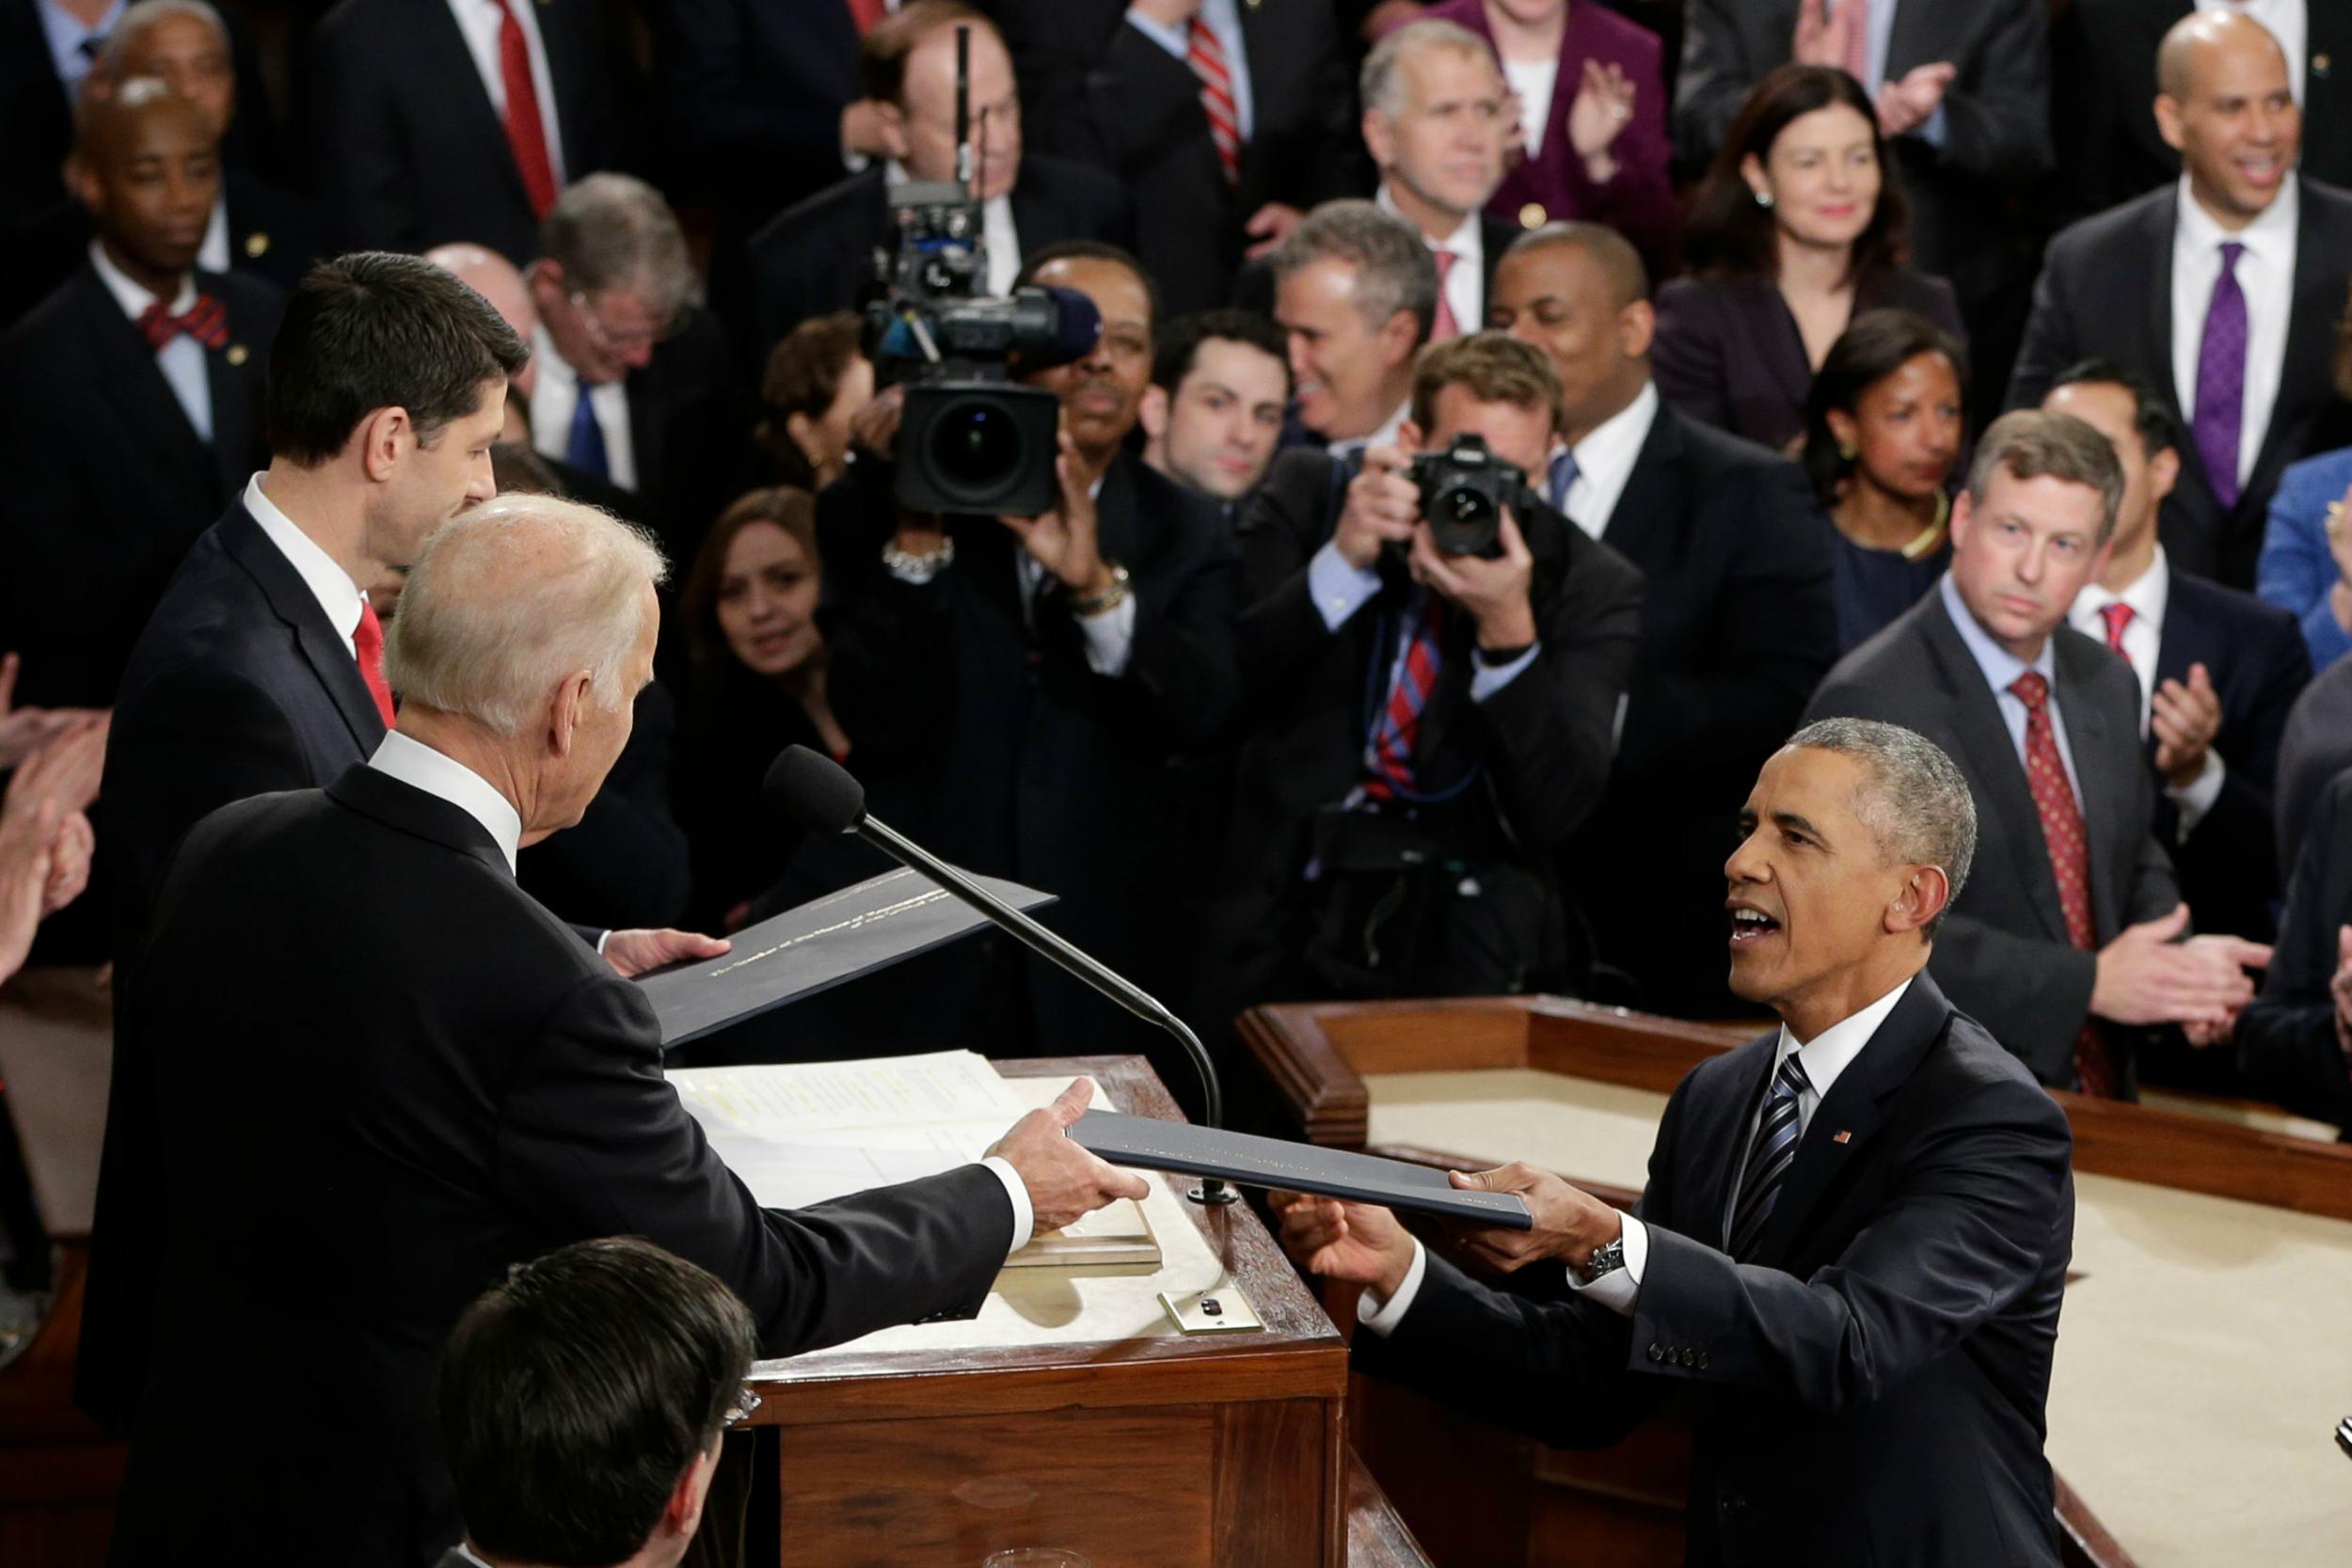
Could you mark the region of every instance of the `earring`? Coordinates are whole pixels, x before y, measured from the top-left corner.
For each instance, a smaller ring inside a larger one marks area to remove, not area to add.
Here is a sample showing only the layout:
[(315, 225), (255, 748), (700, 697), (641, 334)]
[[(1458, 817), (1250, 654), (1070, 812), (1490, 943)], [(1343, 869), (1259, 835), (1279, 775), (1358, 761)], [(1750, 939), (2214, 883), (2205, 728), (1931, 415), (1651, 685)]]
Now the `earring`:
[(1756, 204), (1761, 208), (1770, 209), (1774, 205), (1773, 198), (1769, 191), (1759, 188), (1754, 190), (1754, 198)]
[(1841, 462), (1851, 464), (1858, 459), (1858, 448), (1854, 443), (1842, 441), (1837, 444), (1836, 451)]

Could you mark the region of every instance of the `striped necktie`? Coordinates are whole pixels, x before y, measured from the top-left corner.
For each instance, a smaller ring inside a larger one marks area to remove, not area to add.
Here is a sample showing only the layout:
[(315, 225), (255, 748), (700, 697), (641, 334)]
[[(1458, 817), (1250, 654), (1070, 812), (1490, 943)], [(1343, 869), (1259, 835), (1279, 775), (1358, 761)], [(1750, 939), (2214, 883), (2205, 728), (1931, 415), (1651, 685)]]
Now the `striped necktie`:
[(1378, 801), (1411, 798), (1414, 786), (1414, 757), (1422, 714), (1434, 689), (1441, 658), (1439, 644), (1448, 603), (1424, 586), (1415, 585), (1403, 615), (1407, 641), (1369, 748), (1370, 777), (1363, 785), (1366, 798)]
[(1238, 184), (1241, 140), (1238, 119), (1225, 51), (1216, 34), (1196, 15), (1188, 24), (1186, 62), (1200, 82), (1200, 97), (1224, 178), (1229, 185)]
[(1779, 1189), (1793, 1160), (1801, 1133), (1800, 1094), (1811, 1085), (1797, 1056), (1792, 1053), (1780, 1066), (1748, 1151), (1730, 1233), (1730, 1253), (1736, 1261), (1750, 1261), (1775, 1204)]

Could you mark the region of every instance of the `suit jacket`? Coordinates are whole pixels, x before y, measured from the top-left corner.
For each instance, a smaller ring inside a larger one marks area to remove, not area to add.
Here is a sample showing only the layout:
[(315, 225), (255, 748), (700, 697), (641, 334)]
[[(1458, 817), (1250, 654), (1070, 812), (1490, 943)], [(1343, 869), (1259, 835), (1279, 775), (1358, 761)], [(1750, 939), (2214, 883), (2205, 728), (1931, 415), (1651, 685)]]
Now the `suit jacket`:
[(1785, 459), (1690, 420), (1662, 404), (1601, 539), (1644, 573), (1641, 636), (1608, 789), (1601, 806), (1570, 843), (1562, 863), (1564, 884), (1584, 890), (1585, 916), (1602, 961), (1630, 977), (1634, 990), (1611, 998), (1682, 1017), (1733, 1010), (1723, 947), (1723, 864), (1736, 843), (1736, 815), (1763, 761), (1787, 739), (1810, 691), (1836, 657), (1831, 549), (1800, 471)]
[[(1655, 277), (1669, 273), (1678, 254), (1683, 214), (1669, 173), (1672, 151), (1667, 120), (1668, 85), (1658, 35), (1636, 22), (1597, 5), (1570, 5), (1563, 34), (1555, 87), (1538, 151), (1508, 171), (1487, 206), (1496, 219), (1527, 230), (1556, 219), (1597, 221), (1619, 230), (1640, 247)], [(1607, 184), (1595, 185), (1572, 148), (1567, 131), (1569, 114), (1587, 62), (1617, 66), (1637, 90), (1632, 116), (1611, 147), (1619, 169)], [(1440, 0), (1425, 16), (1457, 23), (1493, 42), (1484, 0)]]
[[(1671, 280), (1659, 291), (1653, 368), (1662, 395), (1686, 415), (1782, 452), (1804, 435), (1814, 371), (1794, 319), (1772, 277), (1691, 277)], [(1950, 283), (1900, 265), (1869, 272), (1857, 281), (1852, 316), (1887, 309), (1915, 311), (1966, 344), (1956, 298)]]
[[(2030, 274), (2040, 238), (2013, 209), (2012, 193), (2054, 166), (2050, 137), (2049, 8), (2045, 0), (1899, 0), (1884, 67), (1891, 81), (1928, 62), (1950, 62), (1959, 71), (1943, 99), (1947, 133), (1940, 151), (1916, 134), (1896, 139), (1894, 162), (1912, 204), (1914, 257), (1923, 270), (1950, 279), (1962, 302), (1979, 301)], [(1788, 62), (1801, 0), (1692, 0), (1676, 105), (1677, 145), (1693, 167), (1711, 158), (1750, 90), (1772, 70)]]
[[(1974, 867), (1937, 936), (1930, 971), (1961, 1007), (2052, 1086), (2074, 1086), (2074, 1040), (2088, 1016), (2096, 968), (2096, 952), (2071, 945), (2049, 852), (2024, 769), (1989, 685), (1937, 592), (1840, 662), (1815, 695), (1804, 718), (1856, 717), (1902, 724), (1940, 745), (1967, 777), (1976, 807), (1978, 834)], [(2057, 631), (2054, 698), (2063, 721), (2087, 837), (2095, 942), (2102, 947), (2125, 927), (2167, 914), (2180, 900), (2170, 863), (2152, 832), (2154, 787), (2137, 732), (2138, 686), (2126, 661), (2088, 637), (2063, 626)], [(2130, 1033), (2107, 1025), (2126, 1099), (2137, 1088)]]
[[(993, 517), (949, 517), (956, 561), (927, 584), (901, 582), (879, 560), (899, 516), (887, 466), (863, 465), (818, 499), (819, 540), (828, 573), (819, 618), (828, 647), (828, 692), (878, 815), (954, 863), (1057, 894), (1041, 917), (1150, 990), (1174, 990), (1190, 964), (1190, 934), (1171, 928), (1174, 895), (1199, 878), (1201, 850), (1183, 834), (1170, 761), (1206, 743), (1226, 724), (1239, 696), (1233, 545), (1214, 503), (1122, 453), (1107, 468), (1097, 501), (1101, 552), (1129, 569), (1136, 610), (1129, 659), (1117, 678), (1095, 673), (1064, 594), (1049, 578), (1025, 608), (1018, 541)], [(1123, 1037), (1167, 1063), (1172, 1083), (1191, 1078), (1158, 1034), (1039, 959), (1020, 961), (988, 942), (965, 944), (942, 964), (964, 972), (941, 982), (917, 1027), (940, 1037), (1008, 1049), (1032, 1025), (1042, 1039)]]
[(519, 852), (516, 879), (534, 899), (571, 923), (598, 929), (660, 928), (681, 924), (691, 892), (688, 839), (672, 812), (672, 740), (677, 726), (676, 703), (659, 680), (644, 688), (634, 700), (632, 731), (616, 762), (577, 824)]
[[(374, 249), (420, 252), (444, 243), (466, 241), (485, 245), (521, 267), (536, 257), (538, 228), (503, 128), (448, 6), (411, 4), (408, 0), (342, 0), (318, 23), (311, 39), (310, 101), (326, 237), (332, 250)], [(595, 0), (539, 0), (532, 10), (546, 53), (562, 147), (562, 179), (568, 183), (595, 171), (627, 166), (626, 136)]]
[(2264, 600), (2293, 613), (2300, 626), (2313, 672), (2322, 672), (2352, 650), (2352, 636), (2335, 617), (2331, 600), (2333, 587), (2342, 578), (2328, 538), (2328, 514), (2352, 487), (2352, 448), (2338, 448), (2288, 465), (2271, 497), (2257, 561), (2256, 591)]
[[(1522, 231), (1516, 226), (1482, 214), (1479, 219), (1482, 250), (1478, 309), (1470, 320), (1457, 324), (1465, 334), (1485, 329), (1487, 306), (1491, 299), (1494, 276), (1502, 257)], [(1235, 277), (1231, 305), (1272, 317), (1276, 308), (1276, 281), (1269, 258), (1263, 257), (1245, 262)]]
[(2294, 702), (2283, 728), (2277, 767), (2276, 807), (2277, 862), (2282, 875), (2290, 875), (2300, 863), (2318, 800), (2337, 774), (2352, 765), (2352, 659), (2339, 659), (2315, 676)]
[(680, 177), (691, 182), (695, 194), (723, 199), (766, 217), (834, 182), (843, 175), (840, 114), (861, 93), (858, 79), (859, 36), (849, 6), (841, 0), (816, 0), (787, 7), (744, 0), (675, 0), (652, 14), (661, 87)]
[(0, 0), (0, 328), (18, 319), (64, 280), (80, 261), (87, 235), (86, 216), (65, 189), (60, 173), (72, 143), (72, 106), (56, 70), (39, 12), (40, 0)]
[(2239, 1017), (2233, 1037), (2248, 1089), (2304, 1116), (2336, 1124), (2352, 1140), (2352, 1074), (2337, 1034), (2330, 983), (2339, 964), (2339, 930), (2352, 920), (2352, 771), (2344, 771), (2326, 786), (2314, 805), (2303, 853), (2295, 864), (2274, 954), (2260, 995)]
[(1695, 1446), (1685, 1560), (1693, 1564), (1834, 1563), (2057, 1565), (2044, 1413), (2074, 1225), (2070, 1136), (2064, 1117), (2010, 1056), (1921, 974), (1820, 1103), (1796, 1151), (1753, 1262), (1735, 1263), (1726, 1252), (1725, 1218), (1752, 1121), (1775, 1061), (1778, 1031), (1700, 1064), (1674, 1091), (1660, 1127), (1638, 1214), (1649, 1230), (1648, 1255), (1630, 1318), (1582, 1299), (1541, 1303), (1480, 1285), (1433, 1255), (1418, 1296), (1388, 1338), (1359, 1330), (1352, 1350), (1359, 1368), (1408, 1382), (1564, 1447), (1610, 1446), (1670, 1394), (1688, 1400)]
[[(1232, 983), (1231, 969), (1268, 982), (1299, 958), (1300, 936), (1280, 929), (1276, 916), (1300, 903), (1314, 819), (1362, 783), (1368, 729), (1395, 657), (1406, 581), (1394, 562), (1382, 562), (1388, 587), (1335, 630), (1327, 626), (1309, 587), (1309, 563), (1332, 535), (1353, 470), (1318, 451), (1281, 452), (1239, 520), (1244, 607), (1240, 624), (1242, 666), (1252, 673), (1219, 883), (1216, 940), (1228, 956), (1211, 969), (1218, 1014), (1266, 1000), (1274, 991)], [(1427, 794), (1482, 775), (1454, 800), (1415, 812), (1416, 822), (1464, 860), (1497, 859), (1529, 865), (1549, 879), (1550, 858), (1597, 803), (1608, 777), (1612, 726), (1634, 663), (1641, 602), (1641, 575), (1618, 555), (1547, 508), (1518, 518), (1537, 564), (1531, 593), (1541, 650), (1534, 664), (1480, 703), (1471, 700), (1476, 626), (1468, 612), (1450, 608), (1444, 619), (1438, 674), (1416, 733), (1414, 777)]]
[[(755, 376), (771, 349), (792, 327), (810, 316), (860, 306), (872, 292), (874, 249), (893, 243), (883, 171), (878, 166), (843, 180), (777, 215), (753, 237), (749, 254), (755, 332), (750, 361)], [(1060, 239), (1091, 238), (1124, 245), (1131, 239), (1127, 198), (1115, 180), (1096, 169), (1047, 156), (1025, 155), (1010, 200), (1017, 238), (1025, 255)]]
[[(2287, 464), (2352, 438), (2352, 413), (2335, 394), (2331, 372), (2334, 325), (2344, 312), (2347, 277), (2352, 276), (2352, 194), (2302, 179), (2293, 300), (2278, 398), (2255, 464), (2233, 508), (2222, 509), (2194, 442), (2183, 442), (2181, 477), (2160, 514), (2160, 535), (2176, 568), (2251, 589), (2268, 499)], [(2171, 283), (2178, 192), (2169, 185), (2068, 229), (2052, 241), (2035, 291), (2032, 312), (2009, 388), (2010, 407), (2037, 405), (2058, 372), (2086, 357), (2111, 358), (2139, 370), (2161, 389), (2179, 429), (2188, 429), (2187, 412), (2177, 407), (2172, 354)]]
[[(2075, 0), (2053, 13), (2052, 78), (2067, 86), (2052, 99), (2053, 137), (2061, 151), (2057, 194), (2060, 216), (2069, 222), (2107, 210), (2179, 179), (2180, 155), (2161, 140), (2151, 107), (2158, 92), (2155, 67), (2160, 42), (2172, 24), (2194, 10), (2192, 0)], [(2300, 170), (2307, 176), (2334, 185), (2352, 186), (2352, 10), (2322, 1), (2306, 6), (2308, 34)]]
[(1247, 245), (1242, 227), (1265, 202), (1283, 202), (1304, 211), (1324, 200), (1360, 193), (1369, 175), (1359, 135), (1353, 79), (1327, 2), (1242, 6), (1239, 16), (1250, 84), (1251, 135), (1241, 150), (1238, 183), (1228, 183), (1210, 136), (1199, 82), (1187, 64), (1125, 21), (1126, 0), (999, 0), (992, 8), (1014, 55), (1023, 98), (1025, 146), (1098, 167), (1115, 177), (1133, 198), (1136, 254), (1156, 278), (1168, 315), (1223, 304)]
[(227, 166), (223, 174), (232, 269), (260, 277), (290, 293), (322, 253), (317, 214), (309, 197), (292, 192), (245, 166)]
[(155, 353), (85, 258), (77, 273), (0, 341), (0, 460), (10, 475), (11, 499), (0, 517), (0, 546), (10, 565), (0, 580), (0, 644), (25, 655), (21, 702), (104, 706), (112, 702), (131, 648), (185, 552), (263, 459), (259, 405), (268, 353), (284, 300), (275, 288), (244, 276), (198, 274), (197, 286), (222, 300), (229, 312), (230, 343), (204, 356), (212, 406), (213, 437), (199, 437), (156, 363)]
[(790, 1354), (933, 1313), (977, 1309), (1010, 1242), (1010, 1206), (996, 1176), (977, 1165), (791, 1212), (763, 1210), (713, 1150), (663, 1079), (658, 1023), (643, 993), (516, 885), (488, 831), (451, 803), (363, 766), (327, 785), (239, 802), (200, 824), (174, 869), (118, 1055), (111, 1118), (124, 1118), (101, 1180), (121, 1196), (93, 1239), (137, 1269), (143, 1360), (114, 1550), (119, 1562), (161, 1561), (190, 1540), (227, 1538), (259, 1489), (283, 1484), (270, 1528), (289, 1560), (413, 1567), (430, 1562), (463, 1528), (426, 1396), (437, 1349), (464, 1306), (515, 1264), (582, 1237), (637, 1234), (718, 1275), (752, 1310), (765, 1355)]
[(2186, 837), (2180, 836), (2178, 809), (2157, 778), (2154, 823), (2158, 841), (2171, 847), (2181, 887), (2201, 930), (2227, 932), (2267, 942), (2274, 927), (2272, 911), (2282, 882), (2272, 804), (2280, 747), (2291, 710), (2311, 678), (2299, 632), (2287, 613), (2243, 594), (2173, 571), (2158, 655), (2156, 680), (2186, 683), (2191, 664), (2204, 664), (2222, 707), (2222, 724), (2212, 745), (2225, 765), (2222, 792)]

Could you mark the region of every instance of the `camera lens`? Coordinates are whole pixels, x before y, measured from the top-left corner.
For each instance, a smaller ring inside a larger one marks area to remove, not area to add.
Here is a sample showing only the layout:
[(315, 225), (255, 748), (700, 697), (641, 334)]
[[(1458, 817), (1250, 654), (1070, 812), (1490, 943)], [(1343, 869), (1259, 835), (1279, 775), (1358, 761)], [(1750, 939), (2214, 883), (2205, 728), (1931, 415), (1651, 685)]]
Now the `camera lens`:
[(1485, 493), (1468, 486), (1454, 486), (1441, 491), (1428, 506), (1428, 515), (1435, 528), (1455, 530), (1475, 530), (1497, 522), (1494, 503)]
[(933, 428), (930, 453), (934, 472), (947, 484), (977, 498), (988, 497), (1002, 489), (1020, 467), (1023, 455), (1022, 435), (1008, 411), (986, 401), (970, 398), (944, 410)]

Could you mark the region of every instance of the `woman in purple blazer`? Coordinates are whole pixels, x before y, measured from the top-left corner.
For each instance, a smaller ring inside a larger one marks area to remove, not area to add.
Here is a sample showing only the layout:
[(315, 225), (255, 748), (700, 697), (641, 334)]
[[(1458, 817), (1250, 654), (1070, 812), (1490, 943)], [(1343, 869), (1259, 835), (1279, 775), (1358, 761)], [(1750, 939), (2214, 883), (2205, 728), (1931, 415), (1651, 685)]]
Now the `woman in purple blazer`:
[(1523, 138), (1524, 155), (1500, 184), (1486, 210), (1496, 220), (1528, 230), (1554, 220), (1580, 219), (1604, 223), (1629, 237), (1657, 275), (1670, 269), (1677, 254), (1682, 214), (1670, 180), (1666, 90), (1660, 40), (1648, 30), (1591, 0), (1442, 0), (1421, 15), (1460, 24), (1489, 40), (1532, 127)]
[(1790, 65), (1768, 74), (1743, 103), (1695, 198), (1687, 240), (1694, 273), (1660, 290), (1652, 367), (1661, 396), (1685, 414), (1779, 451), (1791, 451), (1806, 430), (1806, 409), (1815, 372), (1851, 322), (1876, 309), (1911, 310), (1965, 343), (1955, 295), (1947, 281), (1919, 274), (1903, 262), (1908, 210), (1873, 108), (1858, 83), (1836, 68)]

